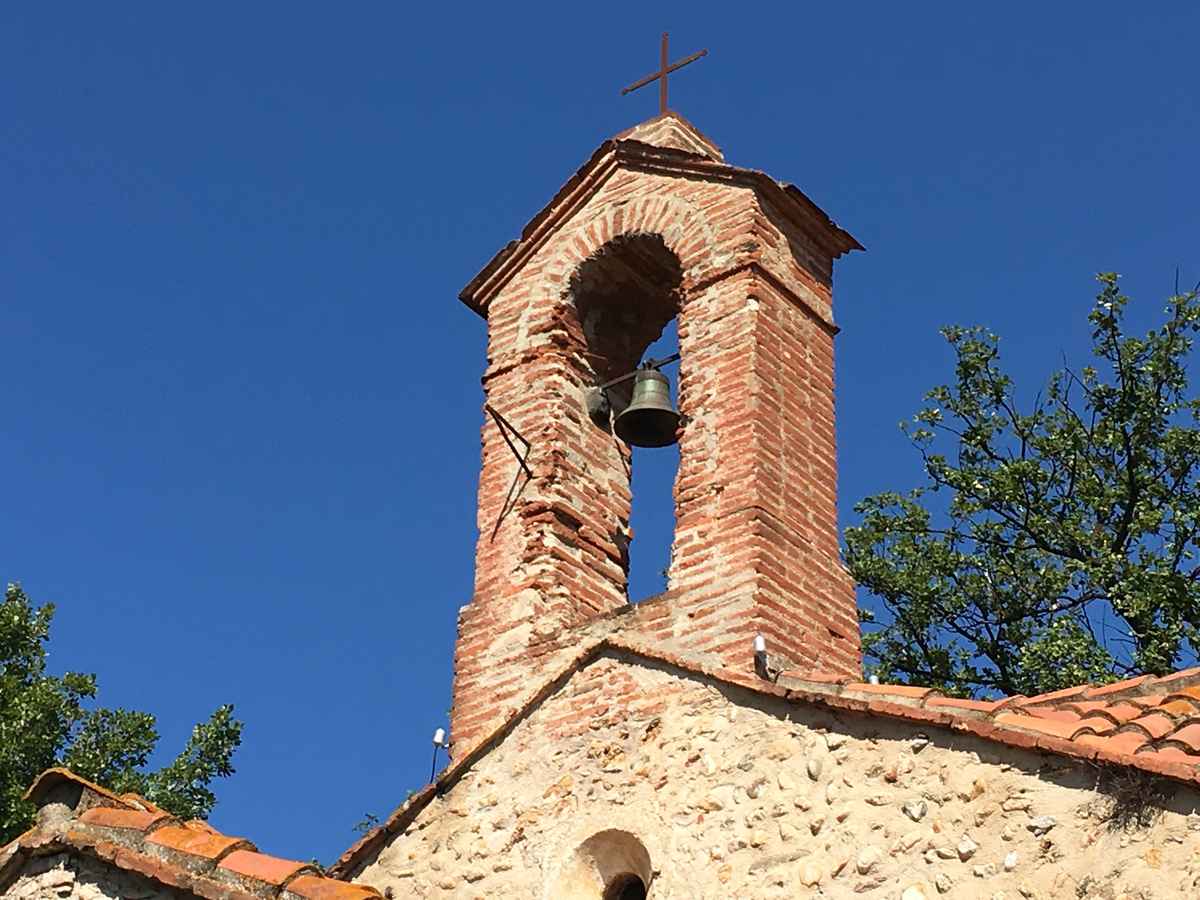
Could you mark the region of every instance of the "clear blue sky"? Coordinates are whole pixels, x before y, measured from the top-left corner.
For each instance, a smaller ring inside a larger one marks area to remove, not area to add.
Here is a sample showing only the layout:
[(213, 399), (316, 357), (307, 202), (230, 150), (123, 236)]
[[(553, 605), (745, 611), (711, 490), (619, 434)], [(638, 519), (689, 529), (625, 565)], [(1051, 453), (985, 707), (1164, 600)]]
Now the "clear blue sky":
[[(646, 7), (488, 4), (6, 4), (0, 11), (0, 412), (0, 579), (21, 580), (34, 599), (58, 603), (52, 665), (98, 672), (103, 700), (157, 713), (167, 754), (220, 702), (233, 702), (247, 725), (236, 776), (223, 785), (213, 824), (276, 854), (329, 861), (355, 838), (350, 827), (368, 811), (383, 815), (428, 776), (431, 731), (446, 722), (456, 610), (470, 596), (485, 324), (455, 299), (460, 288), (604, 139), (656, 111), (653, 89), (621, 99), (618, 88), (655, 67), (659, 31), (669, 27), (678, 56), (707, 45), (711, 56), (673, 78), (672, 104), (716, 140), (732, 161), (798, 184), (869, 249), (840, 262), (835, 293), (843, 514), (864, 494), (915, 483), (918, 462), (896, 429), (928, 387), (950, 376), (939, 325), (982, 322), (1001, 334), (1010, 366), (1031, 390), (1061, 358), (1084, 350), (1094, 271), (1118, 269), (1137, 300), (1133, 321), (1153, 321), (1180, 265), (1189, 284), (1200, 278), (1196, 45), (1200, 16), (1195, 4), (772, 4), (770, 13), (690, 2)], [(663, 544), (669, 509), (638, 510), (640, 541)], [(634, 547), (639, 586), (651, 590), (653, 552)]]

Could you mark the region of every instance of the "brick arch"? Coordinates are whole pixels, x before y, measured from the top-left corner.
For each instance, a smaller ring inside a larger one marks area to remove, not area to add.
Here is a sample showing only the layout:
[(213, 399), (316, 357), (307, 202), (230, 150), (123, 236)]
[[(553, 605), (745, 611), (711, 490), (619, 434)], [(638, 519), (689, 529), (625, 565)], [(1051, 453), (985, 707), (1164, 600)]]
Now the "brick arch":
[[(594, 212), (585, 209), (574, 224), (555, 237), (549, 248), (544, 268), (534, 283), (532, 296), (557, 296), (560, 306), (571, 302), (569, 287), (573, 276), (580, 266), (616, 239), (624, 237), (658, 236), (679, 261), (683, 272), (684, 291), (727, 264), (732, 255), (722, 248), (708, 211), (687, 200), (673, 196), (649, 196), (608, 205)], [(531, 305), (522, 310), (518, 327), (519, 333), (524, 337), (547, 326), (545, 322), (535, 322), (545, 314)]]

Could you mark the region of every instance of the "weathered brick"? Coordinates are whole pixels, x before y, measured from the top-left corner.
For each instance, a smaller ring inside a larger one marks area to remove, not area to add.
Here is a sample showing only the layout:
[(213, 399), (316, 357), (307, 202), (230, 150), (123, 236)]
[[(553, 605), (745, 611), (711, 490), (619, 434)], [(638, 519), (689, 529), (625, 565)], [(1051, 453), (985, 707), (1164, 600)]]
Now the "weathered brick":
[(482, 379), (488, 402), (530, 442), (527, 479), (489, 414), (483, 420), (475, 590), (459, 621), (452, 731), (459, 754), (464, 737), (492, 728), (513, 682), (528, 692), (576, 638), (571, 631), (626, 607), (628, 553), (638, 551), (629, 525), (631, 451), (584, 414), (587, 388), (631, 370), (668, 322), (676, 317), (682, 358), (679, 369), (680, 463), (675, 488), (677, 526), (664, 604), (655, 617), (627, 626), (659, 640), (712, 651), (728, 666), (749, 667), (754, 630), (769, 635), (776, 664), (858, 674), (858, 637), (852, 585), (838, 558), (831, 290), (832, 258), (855, 244), (811, 207), (763, 192), (770, 188), (708, 154), (711, 168), (670, 170), (669, 156), (659, 153), (652, 168), (640, 167), (619, 143), (592, 161), (526, 228), (521, 241), (480, 274), (463, 296), (488, 318), (487, 366)]

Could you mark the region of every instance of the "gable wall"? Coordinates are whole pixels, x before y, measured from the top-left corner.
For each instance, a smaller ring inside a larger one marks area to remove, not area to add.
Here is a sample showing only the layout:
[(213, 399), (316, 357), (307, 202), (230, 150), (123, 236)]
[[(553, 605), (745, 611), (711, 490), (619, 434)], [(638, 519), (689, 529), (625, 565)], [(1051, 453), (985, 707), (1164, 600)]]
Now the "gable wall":
[[(601, 889), (572, 855), (582, 842), (601, 831), (627, 832), (642, 841), (655, 871), (651, 898), (788, 897), (864, 897), (912, 900), (922, 897), (1149, 898), (1200, 896), (1200, 796), (1171, 782), (1154, 782), (1172, 792), (1165, 811), (1150, 827), (1115, 828), (1113, 794), (1095, 791), (1098, 772), (1057, 757), (1037, 755), (945, 731), (929, 730), (925, 746), (918, 726), (797, 706), (616, 655), (604, 655), (574, 675), (360, 871), (355, 879), (400, 897), (601, 897)], [(1147, 796), (1147, 785), (1135, 783), (1122, 796), (1127, 800)], [(1049, 832), (1034, 834), (1041, 816), (1054, 817)]]

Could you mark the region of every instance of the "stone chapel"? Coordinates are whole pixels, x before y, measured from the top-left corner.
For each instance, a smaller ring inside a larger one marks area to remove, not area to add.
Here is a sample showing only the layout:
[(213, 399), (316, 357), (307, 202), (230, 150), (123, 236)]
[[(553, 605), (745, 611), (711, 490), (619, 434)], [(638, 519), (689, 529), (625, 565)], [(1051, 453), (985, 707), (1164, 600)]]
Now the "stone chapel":
[[(863, 682), (854, 587), (839, 557), (834, 410), (833, 262), (861, 246), (797, 188), (728, 162), (711, 139), (670, 111), (603, 143), (523, 230), (464, 289), (460, 298), (486, 322), (488, 339), (474, 593), (459, 615), (448, 767), (326, 870), (260, 853), (250, 841), (176, 819), (137, 795), (116, 795), (65, 770), (49, 770), (29, 790), (39, 809), (37, 826), (0, 851), (0, 894), (15, 898), (528, 898), (566, 900), (721, 898), (1095, 898), (1200, 898), (1200, 669), (1026, 697), (963, 701), (924, 688)], [(632, 453), (593, 404), (596, 386), (633, 370), (672, 319), (678, 332), (679, 469), (674, 489), (676, 523), (666, 593), (632, 606), (627, 590)]]

